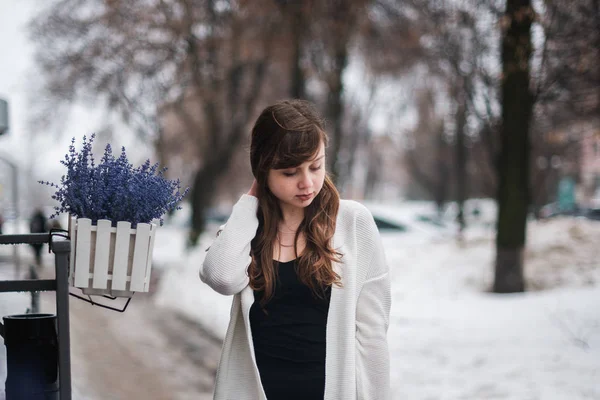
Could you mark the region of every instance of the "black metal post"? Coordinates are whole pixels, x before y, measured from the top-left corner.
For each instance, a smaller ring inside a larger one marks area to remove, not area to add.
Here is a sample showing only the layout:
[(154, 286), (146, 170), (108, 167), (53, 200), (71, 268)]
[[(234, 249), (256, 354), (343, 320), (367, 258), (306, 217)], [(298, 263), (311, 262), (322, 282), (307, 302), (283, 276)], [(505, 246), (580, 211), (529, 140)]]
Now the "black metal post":
[(70, 343), (69, 298), (68, 273), (69, 267), (69, 258), (71, 247), (70, 240), (59, 236), (52, 236), (47, 233), (34, 234), (0, 235), (0, 245), (5, 244), (17, 245), (22, 244), (49, 243), (55, 256), (55, 280), (36, 279), (7, 281), (0, 281), (0, 292), (33, 291), (56, 291), (56, 316), (58, 351), (59, 400), (71, 400), (72, 393), (71, 388)]
[(55, 256), (56, 282), (56, 302), (59, 349), (59, 368), (60, 400), (71, 400), (71, 381), (70, 358), (70, 331), (69, 308), (69, 293), (68, 280), (69, 258), (71, 247), (69, 240), (59, 240), (53, 236), (51, 246)]

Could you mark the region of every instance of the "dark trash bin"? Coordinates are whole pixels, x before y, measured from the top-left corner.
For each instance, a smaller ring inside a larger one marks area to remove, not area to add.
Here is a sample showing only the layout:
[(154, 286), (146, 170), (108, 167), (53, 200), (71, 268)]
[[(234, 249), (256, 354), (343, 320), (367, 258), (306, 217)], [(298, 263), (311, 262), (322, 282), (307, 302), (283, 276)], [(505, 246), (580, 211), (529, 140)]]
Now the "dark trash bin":
[(5, 390), (6, 400), (59, 400), (58, 363), (58, 345), (56, 315), (50, 314), (22, 314), (3, 317), (4, 325), (0, 332), (4, 338), (7, 356), (7, 376)]

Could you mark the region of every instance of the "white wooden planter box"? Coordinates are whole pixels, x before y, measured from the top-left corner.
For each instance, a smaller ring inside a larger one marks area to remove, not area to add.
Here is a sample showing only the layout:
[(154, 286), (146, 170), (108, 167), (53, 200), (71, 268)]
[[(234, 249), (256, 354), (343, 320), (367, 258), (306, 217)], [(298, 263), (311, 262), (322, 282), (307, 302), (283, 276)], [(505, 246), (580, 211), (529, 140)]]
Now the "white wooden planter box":
[(157, 226), (154, 224), (138, 223), (136, 229), (131, 229), (131, 223), (124, 221), (117, 222), (117, 227), (112, 227), (111, 220), (98, 220), (97, 225), (92, 225), (90, 219), (70, 217), (69, 222), (69, 233), (71, 240), (71, 251), (69, 275), (69, 285), (82, 289), (83, 293), (89, 295), (107, 295), (115, 297), (131, 297), (134, 292), (148, 292), (151, 272), (152, 253)]

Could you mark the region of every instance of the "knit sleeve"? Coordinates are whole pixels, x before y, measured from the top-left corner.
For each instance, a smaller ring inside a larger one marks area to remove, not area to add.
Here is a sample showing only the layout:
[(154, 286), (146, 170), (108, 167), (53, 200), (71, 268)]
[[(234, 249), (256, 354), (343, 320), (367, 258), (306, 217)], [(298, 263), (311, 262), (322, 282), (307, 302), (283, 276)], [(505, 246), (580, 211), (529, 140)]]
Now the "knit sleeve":
[(369, 227), (370, 235), (369, 241), (371, 245), (369, 270), (366, 275), (367, 279), (363, 284), (358, 299), (356, 313), (356, 344), (357, 392), (359, 400), (368, 400), (372, 399), (385, 400), (390, 399), (390, 366), (387, 334), (391, 304), (391, 297), (389, 268), (385, 258), (380, 236), (374, 223)]
[(232, 295), (240, 292), (248, 285), (249, 279), (247, 273), (247, 269), (251, 261), (250, 251), (251, 247), (251, 242), (255, 236), (258, 225), (258, 220), (256, 216), (258, 201), (256, 197), (244, 194), (233, 208), (232, 212), (226, 224), (208, 250), (202, 266), (199, 271), (200, 279), (216, 291), (224, 295)]

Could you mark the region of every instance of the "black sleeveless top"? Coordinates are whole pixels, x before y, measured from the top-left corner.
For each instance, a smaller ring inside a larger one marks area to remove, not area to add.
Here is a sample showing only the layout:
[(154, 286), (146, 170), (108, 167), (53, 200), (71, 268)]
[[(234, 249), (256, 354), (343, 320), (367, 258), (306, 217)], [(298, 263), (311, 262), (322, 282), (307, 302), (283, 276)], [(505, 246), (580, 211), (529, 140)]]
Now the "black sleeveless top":
[(310, 400), (322, 400), (324, 396), (325, 378), (326, 325), (331, 292), (331, 287), (327, 288), (323, 300), (314, 295), (311, 289), (300, 281), (296, 272), (297, 260), (278, 264), (278, 280), (275, 286), (274, 295), (263, 310), (259, 303), (263, 295), (262, 291), (254, 291), (255, 301), (250, 310), (250, 323), (256, 360), (262, 384), (268, 400), (291, 400), (295, 399)]

